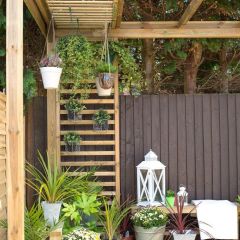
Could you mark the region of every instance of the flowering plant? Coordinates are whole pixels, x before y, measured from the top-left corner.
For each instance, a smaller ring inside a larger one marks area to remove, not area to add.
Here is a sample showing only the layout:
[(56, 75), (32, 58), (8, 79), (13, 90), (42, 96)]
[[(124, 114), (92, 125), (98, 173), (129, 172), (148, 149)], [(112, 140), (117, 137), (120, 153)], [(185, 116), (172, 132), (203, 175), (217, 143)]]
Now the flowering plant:
[(168, 220), (167, 215), (161, 210), (157, 207), (145, 207), (147, 208), (143, 208), (139, 211), (134, 214), (131, 218), (135, 226), (144, 227), (142, 228), (148, 229), (154, 227), (160, 227), (166, 225), (166, 224)]
[(88, 230), (84, 228), (77, 228), (79, 229), (75, 229), (74, 231), (70, 233), (65, 236), (64, 236), (63, 240), (100, 240), (100, 236), (99, 234), (92, 231)]
[(54, 54), (54, 55), (44, 57), (41, 61), (40, 63), (40, 67), (61, 67), (62, 61), (58, 54)]

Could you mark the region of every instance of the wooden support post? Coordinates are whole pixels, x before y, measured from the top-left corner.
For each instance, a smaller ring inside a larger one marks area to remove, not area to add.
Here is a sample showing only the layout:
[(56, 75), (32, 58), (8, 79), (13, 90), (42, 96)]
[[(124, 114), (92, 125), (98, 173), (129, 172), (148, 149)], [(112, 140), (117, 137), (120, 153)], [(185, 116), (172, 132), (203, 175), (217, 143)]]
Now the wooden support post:
[(116, 190), (116, 197), (120, 203), (120, 138), (119, 140), (120, 136), (119, 131), (120, 131), (119, 126), (119, 91), (118, 82), (118, 78), (117, 76), (114, 85), (114, 104), (115, 122), (115, 170), (116, 176), (115, 174)]
[(24, 240), (24, 205), (25, 207), (24, 194), (25, 183), (24, 174), (24, 158), (23, 123), (23, 1), (7, 0), (7, 6), (6, 45), (7, 54), (6, 55), (6, 75), (7, 97), (7, 190), (8, 220), (8, 240)]
[[(57, 111), (56, 113), (57, 108), (56, 104), (57, 96), (57, 91), (55, 90), (47, 90), (47, 148), (48, 146), (47, 150), (51, 161), (56, 161), (57, 157), (57, 147), (58, 149), (57, 142)], [(48, 41), (47, 46), (47, 52), (50, 53), (54, 47), (52, 42)]]

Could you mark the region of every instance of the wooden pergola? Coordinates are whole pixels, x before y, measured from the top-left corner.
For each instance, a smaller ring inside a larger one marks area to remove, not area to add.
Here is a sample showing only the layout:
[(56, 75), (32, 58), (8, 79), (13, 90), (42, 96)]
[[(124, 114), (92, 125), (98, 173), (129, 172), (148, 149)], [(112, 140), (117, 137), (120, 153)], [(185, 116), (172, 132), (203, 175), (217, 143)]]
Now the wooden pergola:
[[(124, 0), (34, 0), (23, 0), (33, 16), (43, 35), (46, 37), (48, 27), (53, 16), (57, 38), (69, 34), (81, 34), (92, 40), (99, 40), (103, 38), (104, 34), (104, 26), (106, 22), (110, 23), (109, 37), (113, 39), (142, 38), (240, 38), (240, 21), (198, 21), (190, 21), (193, 16), (203, 1), (204, 0), (192, 0), (179, 21), (157, 22), (126, 22), (122, 21), (123, 6)], [(7, 0), (7, 56), (6, 60), (7, 88), (7, 171), (8, 235), (8, 239), (15, 240), (24, 240), (24, 188), (25, 184), (24, 173), (24, 149), (23, 126), (23, 1)], [(54, 104), (56, 97), (56, 91), (52, 90), (48, 90), (48, 151), (54, 155), (56, 150), (55, 134), (56, 130), (56, 109)], [(53, 39), (48, 38), (48, 51), (50, 51), (53, 45)]]

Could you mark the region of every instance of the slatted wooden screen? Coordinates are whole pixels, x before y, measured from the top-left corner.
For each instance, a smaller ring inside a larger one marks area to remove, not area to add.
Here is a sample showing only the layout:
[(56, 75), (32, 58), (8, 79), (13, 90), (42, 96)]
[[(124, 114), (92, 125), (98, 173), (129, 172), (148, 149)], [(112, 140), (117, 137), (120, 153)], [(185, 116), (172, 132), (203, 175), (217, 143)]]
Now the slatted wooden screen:
[(217, 94), (207, 94), (203, 95), (170, 95), (148, 96), (133, 97), (129, 96), (121, 96), (120, 100), (121, 132), (121, 190), (124, 200), (128, 194), (135, 196), (136, 192), (136, 165), (143, 161), (145, 155), (151, 147), (167, 167), (167, 172), (166, 176), (167, 187), (177, 190), (180, 184), (186, 184), (189, 192), (191, 199), (228, 199), (233, 201), (240, 192), (240, 94), (219, 95)]
[[(6, 193), (6, 95), (2, 93), (0, 93), (0, 219), (6, 219), (7, 215), (6, 213), (7, 207), (6, 209), (7, 204)], [(0, 239), (3, 240), (7, 239), (6, 231), (0, 229)]]
[[(57, 110), (59, 113), (59, 131), (58, 136), (59, 144), (59, 158), (61, 167), (70, 167), (74, 170), (77, 168), (84, 172), (88, 171), (93, 168), (97, 168), (95, 174), (99, 182), (104, 188), (102, 194), (108, 196), (114, 196), (114, 195), (120, 196), (119, 150), (119, 112), (118, 79), (116, 78), (113, 92), (111, 97), (99, 97), (97, 93), (95, 81), (87, 81), (90, 85), (90, 89), (71, 89), (71, 83), (68, 88), (60, 90), (58, 96)], [(67, 120), (67, 112), (65, 109), (64, 105), (71, 95), (75, 93), (77, 98), (82, 93), (89, 93), (89, 98), (85, 100), (81, 100), (84, 105), (86, 105), (87, 109), (82, 111), (83, 119), (81, 120)], [(107, 110), (111, 117), (109, 130), (105, 131), (97, 131), (93, 130), (93, 122), (92, 118), (94, 113), (100, 108)], [(63, 140), (64, 135), (69, 132), (74, 132), (79, 133), (82, 139), (80, 149), (78, 152), (69, 152), (65, 151), (65, 144)]]

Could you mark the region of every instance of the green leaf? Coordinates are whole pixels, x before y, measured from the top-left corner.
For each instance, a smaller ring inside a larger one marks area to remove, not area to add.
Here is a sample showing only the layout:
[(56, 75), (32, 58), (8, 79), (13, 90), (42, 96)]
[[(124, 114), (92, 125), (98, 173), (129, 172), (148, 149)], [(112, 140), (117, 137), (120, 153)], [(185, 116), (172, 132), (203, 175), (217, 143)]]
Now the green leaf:
[(0, 49), (0, 57), (2, 57), (6, 55), (6, 53), (5, 49)]

